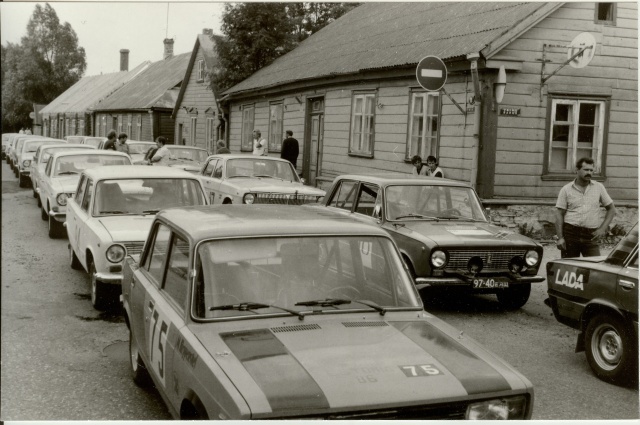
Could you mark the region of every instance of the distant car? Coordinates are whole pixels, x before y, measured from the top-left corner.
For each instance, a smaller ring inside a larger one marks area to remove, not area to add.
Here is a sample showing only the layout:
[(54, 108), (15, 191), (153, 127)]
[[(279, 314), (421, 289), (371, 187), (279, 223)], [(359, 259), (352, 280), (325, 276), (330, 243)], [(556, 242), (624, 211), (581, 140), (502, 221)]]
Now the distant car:
[(201, 170), (204, 163), (209, 155), (207, 150), (205, 149), (192, 146), (174, 145), (166, 145), (171, 155), (168, 166), (179, 168), (192, 173), (198, 174)]
[(303, 184), (291, 163), (280, 158), (242, 154), (225, 154), (223, 155), (213, 155), (208, 158), (205, 165), (200, 173), (211, 204), (276, 204), (299, 205), (318, 202), (326, 194), (323, 190)]
[(30, 169), (30, 176), (34, 198), (36, 198), (38, 202), (38, 207), (41, 207), (40, 197), (38, 196), (39, 191), (40, 181), (45, 170), (46, 164), (53, 153), (57, 152), (80, 149), (96, 149), (92, 146), (83, 144), (63, 143), (57, 144), (45, 144), (38, 147), (31, 162)]
[(83, 149), (53, 153), (48, 161), (41, 179), (38, 193), (41, 201), (41, 218), (48, 221), (48, 237), (55, 238), (66, 236), (66, 232), (63, 226), (66, 216), (67, 199), (75, 194), (80, 174), (83, 170), (104, 166), (125, 165), (131, 165), (131, 160), (127, 154), (119, 152)]
[(63, 137), (63, 138), (67, 143), (78, 144), (83, 144), (84, 140), (90, 136), (76, 135), (68, 135)]
[(10, 137), (19, 133), (5, 133), (3, 134), (2, 135), (2, 144), (1, 157), (2, 159), (6, 159), (6, 150), (7, 148), (10, 144)]
[(17, 171), (18, 169), (19, 187), (24, 188), (28, 187), (31, 182), (30, 176), (31, 170), (31, 164), (37, 150), (40, 146), (64, 143), (65, 140), (44, 138), (38, 138), (34, 139), (26, 139), (22, 145), (21, 151), (17, 154), (18, 160)]
[(575, 352), (585, 351), (588, 363), (597, 377), (610, 383), (621, 384), (637, 381), (638, 374), (638, 225), (637, 223), (607, 256), (568, 258), (555, 260), (547, 262), (547, 280), (549, 304), (557, 321), (579, 331)]
[(129, 333), (130, 358), (133, 380), (140, 385), (154, 383), (174, 418), (222, 420), (277, 419), (313, 420), (334, 419), (530, 419), (533, 406), (533, 387), (525, 377), (467, 336), (422, 310), (423, 306), (391, 237), (376, 226), (333, 213), (319, 206), (260, 205), (252, 207), (233, 205), (167, 209), (157, 214), (141, 256), (129, 256), (124, 266), (122, 300)]
[(94, 147), (97, 149), (103, 149), (103, 146), (107, 139), (106, 137), (88, 136), (83, 136), (83, 138), (81, 142), (82, 144), (86, 144)]
[(140, 252), (149, 232), (150, 227), (156, 213), (163, 208), (178, 206), (207, 205), (206, 197), (200, 180), (194, 175), (181, 170), (164, 167), (142, 167), (114, 166), (85, 170), (80, 177), (75, 197), (68, 200), (66, 225), (69, 241), (69, 251), (72, 268), (86, 270), (91, 276), (91, 301), (95, 308), (102, 309), (119, 295), (122, 272), (122, 262), (125, 254), (136, 254)]
[(124, 143), (128, 146), (130, 156), (134, 164), (140, 163), (144, 158), (149, 149), (156, 147), (157, 145), (155, 142), (128, 140)]
[(531, 289), (531, 283), (544, 281), (544, 277), (537, 274), (543, 254), (543, 247), (532, 239), (492, 224), (488, 221), (476, 192), (467, 184), (453, 180), (403, 174), (382, 173), (370, 175), (360, 174), (338, 176), (322, 202), (326, 207), (375, 223), (390, 233), (398, 245), (419, 289), (428, 287), (443, 288), (455, 288), (472, 293), (495, 293), (499, 302), (505, 309), (518, 309), (528, 301)]
[(21, 153), (23, 144), (25, 140), (38, 139), (45, 138), (42, 136), (36, 135), (32, 135), (18, 134), (13, 141), (9, 152), (11, 169), (13, 170), (15, 176), (19, 177), (18, 167), (19, 165), (19, 159), (18, 155)]

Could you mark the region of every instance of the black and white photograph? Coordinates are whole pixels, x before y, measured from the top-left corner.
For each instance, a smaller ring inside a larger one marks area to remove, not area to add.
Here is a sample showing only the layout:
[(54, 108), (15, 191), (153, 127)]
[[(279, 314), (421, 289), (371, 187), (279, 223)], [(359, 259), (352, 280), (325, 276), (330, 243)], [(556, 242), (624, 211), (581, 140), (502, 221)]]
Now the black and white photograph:
[(0, 2), (2, 240), (0, 278), (0, 421), (9, 425), (81, 422), (93, 424), (199, 420), (396, 421), (530, 420), (546, 424), (560, 421), (640, 424), (638, 314), (638, 145), (638, 2), (373, 1), (353, 2), (76, 1)]

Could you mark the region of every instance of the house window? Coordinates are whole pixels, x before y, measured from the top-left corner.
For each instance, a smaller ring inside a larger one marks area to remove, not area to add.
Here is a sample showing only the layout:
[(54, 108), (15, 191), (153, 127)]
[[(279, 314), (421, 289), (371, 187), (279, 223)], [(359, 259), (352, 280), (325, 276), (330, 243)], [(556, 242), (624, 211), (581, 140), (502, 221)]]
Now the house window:
[(420, 155), (426, 162), (426, 157), (432, 155), (437, 157), (440, 113), (440, 100), (439, 93), (435, 92), (416, 92), (411, 94), (407, 156), (408, 159), (415, 155)]
[(102, 118), (102, 136), (105, 137), (106, 137), (107, 129), (107, 119), (106, 115), (103, 115)]
[(195, 146), (196, 142), (196, 135), (197, 117), (191, 117), (190, 120), (190, 144), (191, 146)]
[(126, 132), (129, 138), (130, 137), (131, 139), (132, 133), (132, 115), (130, 114), (128, 115), (127, 124), (127, 132)]
[(65, 120), (65, 134), (63, 135), (67, 135), (71, 134), (70, 121), (69, 117), (68, 119), (67, 117)]
[(575, 164), (578, 159), (584, 157), (591, 157), (595, 163), (595, 175), (604, 175), (602, 151), (605, 144), (605, 138), (606, 102), (602, 100), (588, 99), (551, 98), (551, 111), (548, 126), (548, 153), (546, 163), (547, 174), (559, 173), (566, 174), (575, 172)]
[(352, 103), (351, 134), (349, 150), (350, 154), (373, 156), (374, 128), (375, 100), (375, 93), (366, 93), (362, 94), (355, 94)]
[(283, 103), (270, 105), (269, 134), (269, 142), (268, 151), (273, 152), (280, 152), (283, 139)]
[(123, 120), (122, 115), (119, 115), (117, 119), (118, 130), (118, 134), (122, 133), (123, 131)]
[(136, 140), (141, 140), (142, 130), (142, 124), (141, 115), (137, 115), (136, 120)]
[(197, 63), (197, 81), (200, 82), (204, 81), (205, 68), (204, 65), (204, 60), (200, 59)]
[(606, 24), (611, 25), (615, 25), (616, 19), (616, 3), (596, 3), (595, 14), (595, 23)]
[(253, 105), (245, 105), (243, 108), (242, 129), (241, 142), (241, 151), (253, 151), (253, 142), (252, 133), (254, 126), (254, 115), (255, 109)]
[(215, 152), (214, 135), (214, 118), (212, 117), (207, 117), (206, 122), (206, 149), (211, 153)]
[(79, 119), (79, 129), (78, 134), (81, 135), (85, 135), (85, 123), (84, 119)]

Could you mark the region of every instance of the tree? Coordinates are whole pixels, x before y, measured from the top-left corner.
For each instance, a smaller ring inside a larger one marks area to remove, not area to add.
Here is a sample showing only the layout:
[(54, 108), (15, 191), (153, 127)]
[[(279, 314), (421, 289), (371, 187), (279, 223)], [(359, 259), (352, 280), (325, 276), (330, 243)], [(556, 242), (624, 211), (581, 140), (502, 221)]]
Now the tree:
[(18, 129), (24, 126), (29, 126), (29, 112), (33, 111), (33, 103), (48, 104), (82, 78), (86, 68), (86, 56), (84, 48), (78, 46), (78, 37), (69, 23), (61, 24), (54, 9), (47, 2), (44, 7), (37, 3), (27, 26), (27, 35), (23, 37), (19, 46), (10, 44), (3, 50), (2, 65), (3, 69), (2, 80), (2, 121), (3, 129)]
[(217, 92), (223, 91), (242, 81), (260, 69), (270, 64), (279, 57), (295, 48), (302, 41), (345, 13), (359, 5), (358, 3), (226, 3), (222, 21), (222, 35), (213, 35), (219, 65), (210, 73), (210, 79), (213, 90)]

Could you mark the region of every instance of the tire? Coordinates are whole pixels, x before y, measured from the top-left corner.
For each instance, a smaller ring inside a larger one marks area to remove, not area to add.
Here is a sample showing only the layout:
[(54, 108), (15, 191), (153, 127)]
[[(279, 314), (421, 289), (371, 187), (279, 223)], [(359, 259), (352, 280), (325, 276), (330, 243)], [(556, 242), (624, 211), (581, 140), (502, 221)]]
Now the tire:
[(89, 266), (89, 273), (91, 288), (91, 302), (94, 308), (98, 310), (104, 310), (107, 308), (109, 300), (109, 293), (108, 288), (106, 284), (96, 279), (95, 275), (96, 271), (94, 263), (91, 258)]
[(142, 359), (140, 356), (138, 346), (134, 342), (132, 332), (129, 328), (129, 355), (131, 372), (132, 378), (135, 384), (143, 388), (149, 386), (151, 382), (150, 376)]
[(20, 173), (18, 177), (19, 179), (19, 187), (22, 188), (26, 188), (30, 186), (30, 178), (25, 176), (21, 174)]
[(69, 243), (68, 246), (70, 261), (70, 267), (75, 270), (82, 270), (83, 268), (73, 249)]
[(61, 238), (66, 235), (66, 230), (62, 223), (58, 222), (54, 217), (50, 216), (48, 218), (48, 234), (50, 238), (54, 239)]
[(587, 360), (594, 374), (603, 381), (619, 385), (630, 383), (637, 375), (638, 360), (636, 347), (638, 342), (633, 340), (633, 328), (620, 317), (609, 314), (599, 314), (590, 320), (587, 326), (585, 334), (585, 349)]
[(508, 288), (500, 291), (496, 293), (498, 301), (504, 309), (511, 310), (515, 310), (520, 308), (525, 305), (529, 298), (531, 290), (531, 283), (526, 283), (522, 284), (513, 284)]
[(45, 208), (45, 204), (44, 206), (41, 202), (41, 218), (43, 221), (47, 221), (48, 219), (48, 214)]

